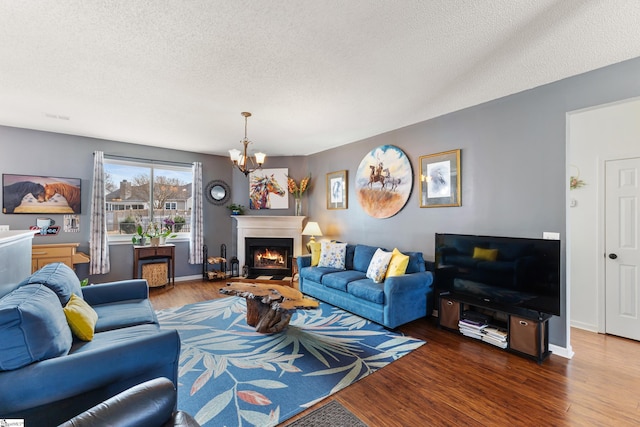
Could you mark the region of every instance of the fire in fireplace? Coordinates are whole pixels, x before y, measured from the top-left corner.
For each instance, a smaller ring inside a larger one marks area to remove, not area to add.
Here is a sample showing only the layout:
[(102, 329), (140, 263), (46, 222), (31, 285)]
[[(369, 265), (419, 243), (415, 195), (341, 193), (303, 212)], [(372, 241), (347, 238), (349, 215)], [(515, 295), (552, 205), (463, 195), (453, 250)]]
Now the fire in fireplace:
[(274, 276), (290, 276), (292, 271), (293, 245), (293, 238), (245, 238), (245, 245), (246, 252), (245, 257), (248, 269), (249, 277), (255, 277), (263, 275)]

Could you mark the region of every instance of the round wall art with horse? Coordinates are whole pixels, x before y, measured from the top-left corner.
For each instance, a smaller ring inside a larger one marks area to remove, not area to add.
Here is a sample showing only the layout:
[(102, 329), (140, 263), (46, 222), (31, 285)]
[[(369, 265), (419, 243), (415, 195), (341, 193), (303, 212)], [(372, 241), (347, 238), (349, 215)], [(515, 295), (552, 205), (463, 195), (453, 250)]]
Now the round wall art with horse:
[(355, 179), (355, 185), (358, 202), (367, 214), (376, 218), (387, 218), (393, 216), (401, 210), (408, 200), (412, 190), (413, 180), (412, 168), (408, 158), (402, 150), (392, 145), (383, 145), (374, 149), (365, 156), (358, 167)]

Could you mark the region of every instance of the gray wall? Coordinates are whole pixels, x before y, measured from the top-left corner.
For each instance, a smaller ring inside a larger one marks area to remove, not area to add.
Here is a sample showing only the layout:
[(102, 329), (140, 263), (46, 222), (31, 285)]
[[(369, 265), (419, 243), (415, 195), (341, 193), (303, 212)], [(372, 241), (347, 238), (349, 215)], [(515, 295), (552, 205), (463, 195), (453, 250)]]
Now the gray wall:
[[(434, 258), (434, 233), (439, 232), (461, 233), (540, 238), (544, 231), (561, 232), (563, 258), (562, 268), (565, 272), (567, 164), (566, 153), (566, 113), (571, 111), (640, 95), (640, 58), (628, 61), (503, 98), (308, 157), (309, 169), (316, 178), (310, 194), (309, 217), (319, 223), (326, 237), (402, 249), (423, 251), (426, 258)], [(395, 145), (404, 151), (412, 163), (414, 178), (412, 194), (404, 208), (394, 217), (387, 219), (375, 219), (367, 215), (358, 204), (353, 184), (354, 175), (362, 158), (372, 149), (383, 144)], [(462, 206), (447, 208), (419, 208), (419, 172), (419, 156), (457, 149), (462, 149)], [(326, 210), (325, 188), (325, 173), (345, 169), (349, 172), (349, 210)], [(567, 312), (561, 316), (552, 318), (550, 330), (550, 342), (560, 347), (567, 347)], [(566, 296), (566, 284), (563, 280), (563, 296)]]
[[(311, 171), (313, 177), (312, 186), (304, 200), (303, 212), (314, 221), (318, 221), (326, 237), (352, 242), (423, 251), (427, 258), (433, 258), (435, 232), (467, 233), (525, 237), (541, 237), (543, 231), (560, 231), (565, 254), (566, 224), (566, 112), (640, 95), (640, 59), (635, 59), (500, 99), (341, 147), (306, 157), (267, 158), (266, 167), (289, 167), (289, 174), (299, 179)], [(186, 162), (202, 161), (205, 173), (204, 182), (219, 178), (229, 182), (232, 188), (232, 201), (248, 206), (248, 182), (240, 172), (233, 172), (226, 158), (36, 131), (0, 127), (0, 172), (80, 177), (83, 185), (83, 213), (81, 217), (81, 233), (39, 238), (48, 242), (80, 242), (83, 249), (87, 250), (89, 215), (87, 211), (93, 150), (101, 150), (108, 154)], [(372, 149), (382, 144), (392, 144), (402, 149), (411, 161), (415, 178), (420, 173), (418, 160), (420, 156), (458, 148), (462, 149), (462, 208), (419, 208), (417, 182), (405, 207), (394, 218), (372, 219), (357, 204), (352, 179), (362, 158)], [(205, 242), (215, 254), (222, 242), (227, 244), (229, 256), (235, 254), (234, 225), (227, 209), (205, 203)], [(349, 171), (349, 210), (327, 210), (325, 194), (326, 173), (344, 169)], [(101, 281), (131, 276), (131, 246), (112, 246), (112, 272)], [(561, 347), (568, 346), (566, 333), (567, 313), (552, 319), (550, 337), (552, 343)], [(199, 274), (200, 266), (188, 266), (186, 244), (179, 244), (177, 276)], [(34, 223), (35, 215), (4, 215), (0, 215), (0, 224), (10, 224), (12, 229), (25, 228)], [(292, 215), (293, 207), (280, 211), (250, 211), (252, 215)], [(86, 271), (78, 270), (81, 277)]]
[[(80, 242), (79, 250), (88, 253), (89, 249), (90, 199), (93, 162), (93, 152), (99, 150), (107, 154), (157, 160), (167, 160), (188, 163), (198, 161), (203, 163), (203, 185), (214, 179), (221, 179), (231, 184), (232, 172), (229, 160), (221, 157), (90, 138), (0, 126), (0, 146), (2, 147), (0, 159), (0, 173), (27, 174), (82, 178), (82, 210), (79, 233), (66, 233), (61, 230), (57, 236), (35, 237), (33, 244)], [(229, 249), (231, 238), (231, 220), (228, 209), (208, 203), (205, 198), (204, 205), (205, 233), (205, 243), (209, 248), (210, 253), (219, 254), (220, 244), (225, 243)], [(111, 272), (105, 275), (88, 277), (88, 264), (79, 264), (77, 270), (79, 278), (89, 277), (92, 282), (100, 282), (132, 278), (132, 244), (112, 244), (110, 248)], [(202, 265), (188, 265), (188, 243), (179, 241), (176, 245), (176, 277), (202, 274)], [(9, 224), (12, 229), (25, 229), (34, 224), (37, 216), (53, 217), (57, 224), (62, 224), (63, 215), (0, 214), (0, 224)]]

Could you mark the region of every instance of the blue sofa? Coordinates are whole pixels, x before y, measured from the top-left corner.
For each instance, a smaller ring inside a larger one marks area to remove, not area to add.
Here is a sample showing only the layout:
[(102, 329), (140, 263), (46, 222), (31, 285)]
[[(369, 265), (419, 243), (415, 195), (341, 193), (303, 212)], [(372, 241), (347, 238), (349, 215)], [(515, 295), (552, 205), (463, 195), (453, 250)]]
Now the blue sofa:
[[(61, 263), (53, 263), (42, 268), (24, 280), (13, 290), (0, 298), (0, 405), (0, 418), (23, 418), (26, 426), (40, 426), (57, 425), (135, 385), (157, 377), (168, 377), (177, 388), (180, 339), (176, 330), (160, 330), (156, 316), (148, 297), (148, 287), (145, 280), (129, 280), (93, 285), (82, 288), (73, 270)], [(82, 298), (99, 314), (92, 341), (82, 341), (72, 335), (63, 310), (72, 293)]]
[(431, 313), (433, 306), (433, 274), (426, 270), (422, 252), (403, 252), (410, 257), (405, 275), (386, 278), (383, 283), (377, 283), (366, 277), (368, 267), (377, 247), (359, 244), (346, 246), (345, 269), (311, 266), (311, 255), (297, 256), (300, 292), (316, 298), (392, 329)]

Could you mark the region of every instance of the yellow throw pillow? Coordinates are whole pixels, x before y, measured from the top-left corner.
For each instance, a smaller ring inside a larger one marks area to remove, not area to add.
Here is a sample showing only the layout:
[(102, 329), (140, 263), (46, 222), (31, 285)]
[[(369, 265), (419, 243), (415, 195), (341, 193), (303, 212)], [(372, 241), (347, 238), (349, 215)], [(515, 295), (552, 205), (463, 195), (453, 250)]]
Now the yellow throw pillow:
[(497, 259), (498, 253), (498, 249), (487, 249), (476, 247), (474, 247), (473, 258), (476, 259), (487, 261), (496, 261)]
[(410, 257), (401, 253), (396, 247), (392, 253), (392, 257), (390, 262), (386, 273), (386, 277), (400, 276), (405, 274), (409, 261)]
[(72, 294), (70, 300), (64, 308), (65, 316), (73, 334), (81, 340), (86, 341), (91, 341), (94, 336), (94, 330), (98, 317), (96, 311), (87, 303), (85, 301), (74, 294)]
[(311, 266), (317, 266), (319, 262), (320, 258), (321, 250), (321, 243), (319, 242), (310, 242), (309, 244), (311, 251)]

